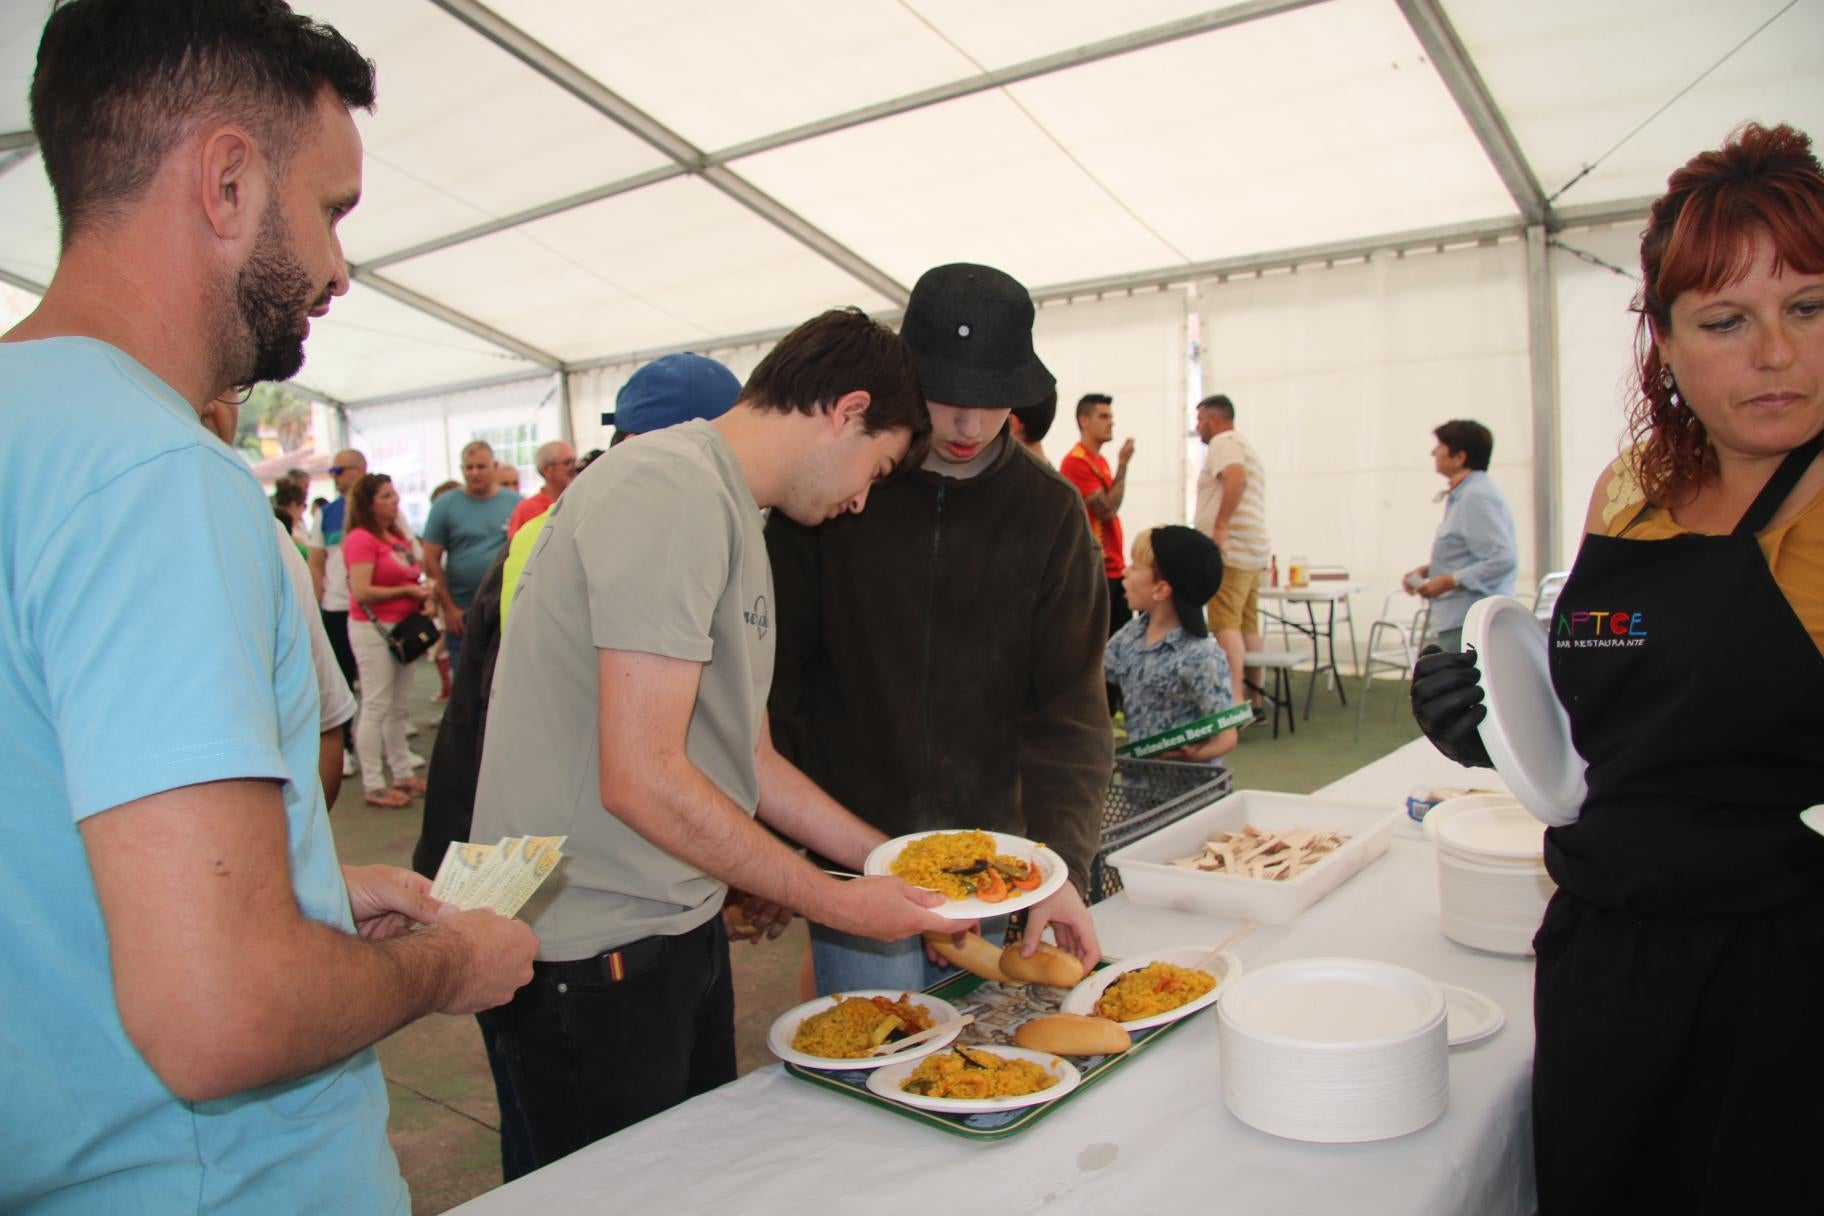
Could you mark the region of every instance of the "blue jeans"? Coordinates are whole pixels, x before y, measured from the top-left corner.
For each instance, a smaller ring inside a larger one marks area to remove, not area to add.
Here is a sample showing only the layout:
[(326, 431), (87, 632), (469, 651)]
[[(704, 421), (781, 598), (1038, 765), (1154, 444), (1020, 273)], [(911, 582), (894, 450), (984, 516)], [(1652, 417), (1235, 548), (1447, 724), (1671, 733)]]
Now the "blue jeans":
[(452, 674), (457, 668), (463, 638), (451, 634), (445, 631), (443, 635), (443, 641)]
[[(932, 965), (925, 956), (923, 938), (915, 937), (889, 943), (851, 935), (813, 923), (810, 927), (816, 987), (819, 995), (864, 989), (896, 989), (909, 992), (925, 989), (951, 973), (951, 968)], [(984, 936), (998, 944), (1004, 942), (1008, 923), (1004, 916), (982, 922)]]

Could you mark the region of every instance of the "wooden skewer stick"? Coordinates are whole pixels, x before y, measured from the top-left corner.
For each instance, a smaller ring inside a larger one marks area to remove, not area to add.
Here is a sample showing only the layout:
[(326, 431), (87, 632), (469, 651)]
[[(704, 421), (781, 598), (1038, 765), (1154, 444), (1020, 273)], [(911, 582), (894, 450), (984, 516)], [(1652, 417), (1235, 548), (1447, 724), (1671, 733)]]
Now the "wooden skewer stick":
[(1205, 970), (1225, 950), (1252, 931), (1258, 923), (1251, 919), (1245, 922), (1201, 959), (1191, 966), (1190, 970)]
[(903, 1049), (923, 1043), (954, 1030), (959, 1030), (975, 1021), (972, 1015), (963, 1015), (962, 1017), (937, 1024), (931, 1028), (892, 1043), (884, 1043), (871, 1049), (870, 1056), (878, 1056), (894, 1054)]

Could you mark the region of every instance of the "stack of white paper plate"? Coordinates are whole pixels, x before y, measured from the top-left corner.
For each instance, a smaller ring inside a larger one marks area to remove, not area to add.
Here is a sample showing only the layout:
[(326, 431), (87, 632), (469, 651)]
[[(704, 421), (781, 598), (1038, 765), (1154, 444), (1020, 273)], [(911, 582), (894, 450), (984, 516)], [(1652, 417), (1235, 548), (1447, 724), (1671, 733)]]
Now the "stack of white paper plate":
[(1531, 955), (1533, 938), (1555, 886), (1543, 866), (1544, 827), (1519, 801), (1499, 795), (1474, 795), (1440, 802), (1426, 817), (1423, 830), (1437, 849), (1443, 933), (1462, 944), (1502, 954)]
[(1331, 1143), (1364, 1142), (1401, 1136), (1429, 1125), (1444, 1111), (1448, 1099), (1447, 1008), (1444, 993), (1430, 979), (1401, 967), (1363, 959), (1321, 958), (1288, 961), (1254, 970), (1232, 982), (1217, 1006), (1224, 1101), (1231, 1113), (1256, 1129), (1295, 1140)]

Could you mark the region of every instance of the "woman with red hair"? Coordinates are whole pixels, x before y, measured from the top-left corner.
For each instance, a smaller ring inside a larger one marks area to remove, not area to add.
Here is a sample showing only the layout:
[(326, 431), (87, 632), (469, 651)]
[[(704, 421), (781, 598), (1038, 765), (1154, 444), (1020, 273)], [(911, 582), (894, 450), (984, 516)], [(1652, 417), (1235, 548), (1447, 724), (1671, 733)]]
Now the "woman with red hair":
[[(1551, 646), (1552, 679), (1586, 768), (1587, 795), (1575, 822), (1546, 832), (1546, 864), (1558, 886), (1536, 937), (1534, 1124), (1540, 1213), (1789, 1211), (1814, 1189), (1812, 1156), (1824, 1118), (1824, 837), (1805, 829), (1799, 812), (1824, 800), (1824, 462), (1817, 460), (1824, 426), (1824, 174), (1802, 132), (1750, 125), (1673, 174), (1642, 235), (1634, 447), (1601, 478), (1590, 503), (1586, 537), (1552, 619), (1554, 644), (1595, 618), (1623, 623), (1626, 645)], [(1414, 711), (1429, 738), (1460, 763), (1489, 765), (1475, 729), (1484, 714), (1473, 656), (1424, 656), (1413, 687)]]

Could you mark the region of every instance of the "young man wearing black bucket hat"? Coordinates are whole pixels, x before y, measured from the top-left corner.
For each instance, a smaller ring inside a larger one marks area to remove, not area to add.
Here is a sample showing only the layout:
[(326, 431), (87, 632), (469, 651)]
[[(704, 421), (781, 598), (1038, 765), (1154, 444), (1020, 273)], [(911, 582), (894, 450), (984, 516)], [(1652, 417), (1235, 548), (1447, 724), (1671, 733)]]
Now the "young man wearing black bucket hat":
[[(955, 264), (929, 270), (914, 287), (901, 332), (914, 354), (933, 425), (931, 448), (920, 469), (875, 491), (868, 512), (805, 528), (775, 513), (767, 526), (780, 630), (770, 712), (775, 745), (838, 800), (890, 836), (927, 829), (996, 829), (1046, 842), (1064, 857), (1075, 880), (1083, 882), (1096, 849), (1113, 752), (1101, 663), (1107, 628), (1107, 583), (1075, 489), (1055, 472), (1028, 457), (1005, 431), (1008, 412), (1052, 397), (1056, 382), (1032, 348), (1034, 307), (1023, 285), (986, 266)], [(866, 942), (812, 925), (819, 990), (925, 986), (928, 967), (919, 941)], [(1068, 885), (1031, 912), (1030, 937), (1050, 923), (1060, 943), (1093, 964), (1100, 953), (1087, 909)]]

